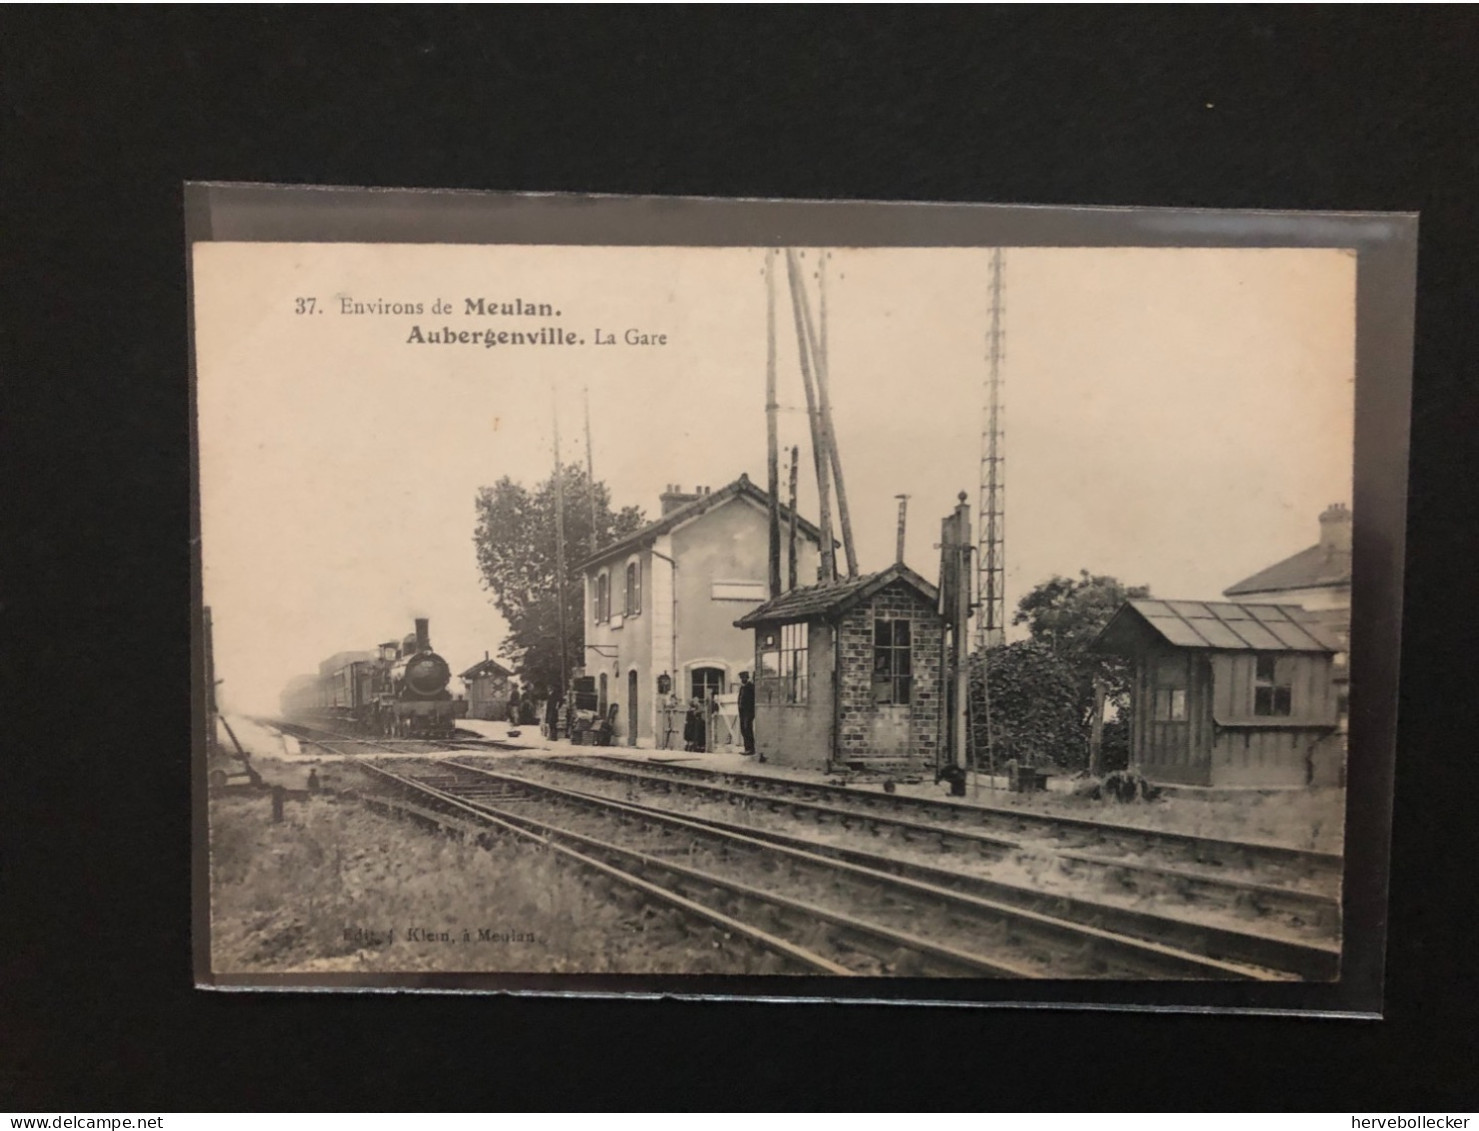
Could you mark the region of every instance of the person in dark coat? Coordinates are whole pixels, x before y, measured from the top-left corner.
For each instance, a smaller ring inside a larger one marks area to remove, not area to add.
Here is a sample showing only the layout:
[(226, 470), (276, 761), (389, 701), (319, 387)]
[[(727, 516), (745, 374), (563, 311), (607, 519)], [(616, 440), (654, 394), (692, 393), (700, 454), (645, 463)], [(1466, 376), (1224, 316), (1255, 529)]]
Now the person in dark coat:
[(753, 755), (756, 751), (754, 728), (755, 706), (755, 687), (748, 672), (741, 672), (739, 676), (740, 684), (738, 695), (738, 714), (745, 755)]
[(685, 749), (690, 752), (702, 752), (706, 749), (705, 732), (705, 723), (702, 705), (699, 700), (692, 698), (686, 715), (684, 731)]

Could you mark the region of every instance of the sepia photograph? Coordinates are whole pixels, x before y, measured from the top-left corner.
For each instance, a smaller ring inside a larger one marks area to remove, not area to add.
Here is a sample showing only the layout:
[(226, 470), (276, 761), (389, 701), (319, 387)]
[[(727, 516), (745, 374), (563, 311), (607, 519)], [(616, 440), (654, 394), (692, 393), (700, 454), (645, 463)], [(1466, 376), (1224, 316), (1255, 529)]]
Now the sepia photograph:
[[(1351, 677), (1357, 529), (1358, 250), (1353, 246), (1049, 245), (838, 240), (820, 223), (816, 242), (570, 240), (196, 239), (191, 246), (199, 543), (198, 984), (219, 987), (680, 990), (721, 978), (727, 994), (837, 996), (843, 983), (922, 1000), (1003, 984), (1124, 984), (1127, 1002), (1182, 1002), (1132, 988), (1214, 984), (1234, 1006), (1239, 987), (1340, 984), (1348, 955), (1347, 892), (1384, 890), (1384, 863), (1352, 877), (1346, 854), (1362, 704)], [(1368, 782), (1392, 754), (1371, 742)]]

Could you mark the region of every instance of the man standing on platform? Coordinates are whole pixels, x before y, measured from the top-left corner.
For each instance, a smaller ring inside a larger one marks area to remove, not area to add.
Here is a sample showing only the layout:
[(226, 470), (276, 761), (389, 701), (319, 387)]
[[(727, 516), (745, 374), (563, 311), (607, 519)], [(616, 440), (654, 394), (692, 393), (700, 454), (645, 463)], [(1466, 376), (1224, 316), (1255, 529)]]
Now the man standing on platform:
[(747, 671), (739, 674), (740, 684), (738, 695), (738, 712), (745, 756), (755, 754), (754, 720), (755, 714), (755, 688)]

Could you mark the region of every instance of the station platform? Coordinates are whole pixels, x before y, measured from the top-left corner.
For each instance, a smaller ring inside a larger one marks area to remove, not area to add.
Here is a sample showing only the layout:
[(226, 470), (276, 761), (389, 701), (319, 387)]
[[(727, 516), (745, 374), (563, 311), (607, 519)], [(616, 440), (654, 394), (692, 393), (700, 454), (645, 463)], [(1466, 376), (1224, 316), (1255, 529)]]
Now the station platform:
[[(736, 751), (699, 752), (619, 745), (605, 747), (576, 745), (564, 739), (552, 741), (543, 736), (536, 725), (512, 728), (505, 722), (463, 719), (458, 721), (458, 730), (469, 731), (507, 747), (518, 747), (517, 753), (551, 757), (599, 757), (637, 763), (682, 765), (722, 773), (741, 773), (800, 782), (844, 782), (853, 788), (871, 792), (885, 792), (882, 775), (874, 778), (764, 762)], [(935, 783), (927, 770), (921, 782), (894, 781), (895, 793), (968, 804), (1000, 804), (1010, 797), (1006, 775), (968, 774), (966, 797), (951, 798), (948, 783)], [(1067, 791), (1071, 785), (1065, 780), (1049, 779), (1048, 789), (1053, 792)], [(510, 736), (510, 730), (518, 730), (517, 736)]]
[[(710, 753), (615, 745), (605, 747), (573, 744), (567, 739), (551, 740), (542, 735), (537, 725), (512, 726), (506, 721), (458, 719), (456, 736), (470, 741), (466, 753), (494, 757), (607, 758), (639, 764), (673, 764), (722, 773), (741, 773), (799, 782), (844, 784), (865, 792), (885, 792), (883, 775), (855, 775), (761, 762), (756, 757), (729, 750)], [(264, 759), (270, 773), (273, 760), (286, 764), (288, 779), (298, 778), (310, 765), (354, 760), (352, 755), (333, 754), (301, 744), (294, 738), (244, 720), (232, 719), (256, 763)], [(1017, 802), (1021, 796), (1010, 793), (1005, 775), (969, 774), (966, 797), (951, 797), (947, 783), (936, 783), (927, 769), (919, 782), (894, 781), (894, 793), (962, 804), (997, 806)], [(396, 756), (410, 758), (442, 758), (450, 755), (446, 750), (429, 749), (399, 752)], [(1067, 780), (1049, 779), (1049, 792), (1069, 789)], [(482, 751), (471, 745), (481, 739), (491, 744)]]

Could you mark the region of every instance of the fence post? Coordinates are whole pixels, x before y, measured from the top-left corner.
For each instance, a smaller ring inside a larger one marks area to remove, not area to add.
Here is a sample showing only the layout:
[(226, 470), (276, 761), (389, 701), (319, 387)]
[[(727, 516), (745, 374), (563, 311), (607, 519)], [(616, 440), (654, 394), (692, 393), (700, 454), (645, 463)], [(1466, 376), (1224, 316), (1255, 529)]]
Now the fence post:
[(1093, 683), (1093, 713), (1090, 736), (1090, 759), (1089, 772), (1092, 777), (1100, 777), (1103, 771), (1102, 760), (1103, 728), (1106, 693), (1107, 689), (1102, 678), (1095, 676)]

